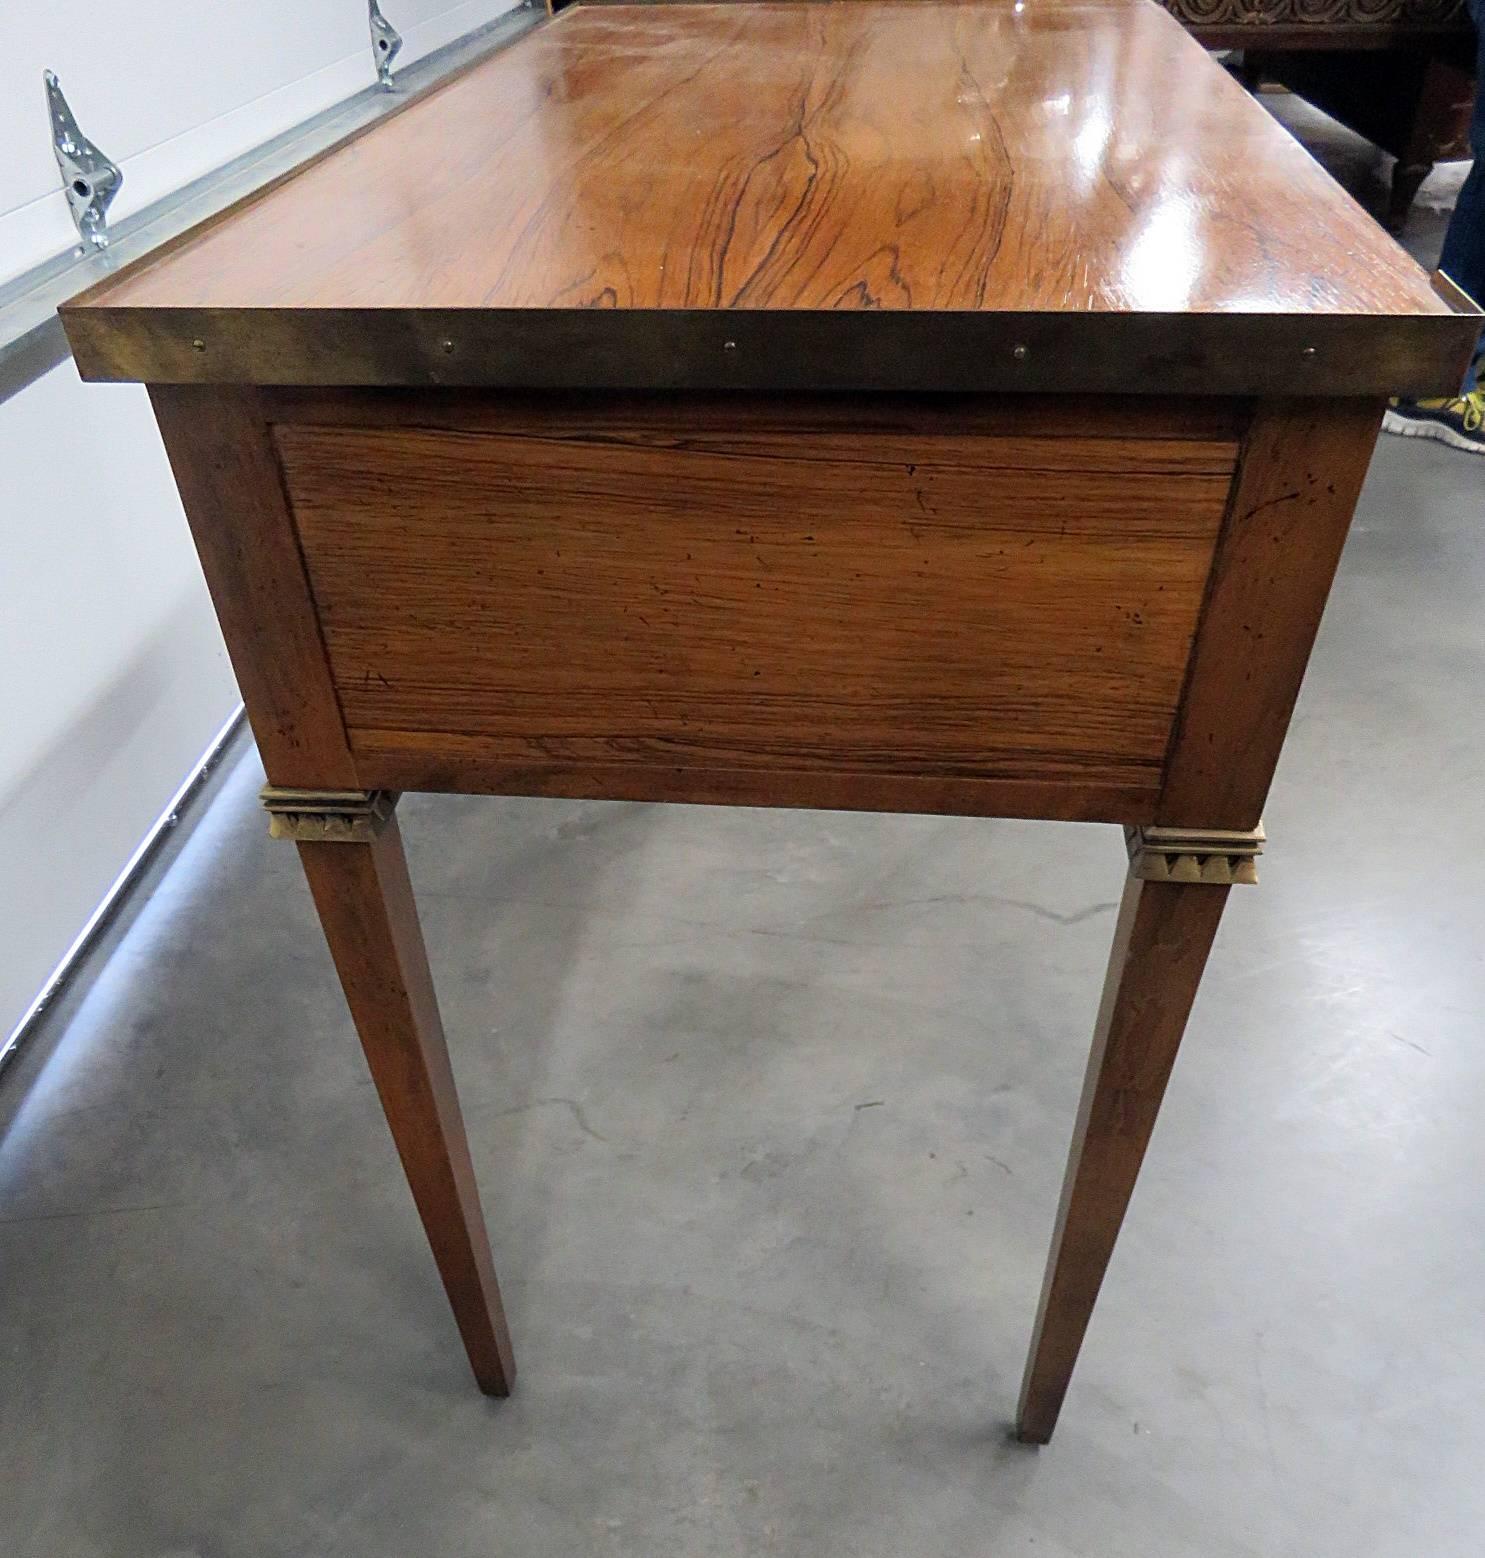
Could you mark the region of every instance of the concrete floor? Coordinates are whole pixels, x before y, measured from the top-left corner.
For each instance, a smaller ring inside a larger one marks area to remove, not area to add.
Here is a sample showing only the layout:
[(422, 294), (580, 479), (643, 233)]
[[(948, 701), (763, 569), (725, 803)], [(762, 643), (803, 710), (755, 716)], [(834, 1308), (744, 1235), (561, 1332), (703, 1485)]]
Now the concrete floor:
[(228, 768), (211, 805), (0, 1085), (0, 1549), (10, 1558), (407, 1558), (411, 1555), (691, 1555), (1413, 1558), (1479, 1554), (1485, 1525), (1484, 1133), (1485, 823), (1477, 779), (1485, 763), (1485, 470), (1432, 445), (1382, 440), (1272, 801), (1263, 886), (1236, 892), (1055, 1444), (1039, 1453), (1006, 1441), (1123, 867), (1114, 828), (411, 796), (402, 811), (523, 1375), (507, 1404), (475, 1394), (289, 848), (266, 841), (250, 751)]

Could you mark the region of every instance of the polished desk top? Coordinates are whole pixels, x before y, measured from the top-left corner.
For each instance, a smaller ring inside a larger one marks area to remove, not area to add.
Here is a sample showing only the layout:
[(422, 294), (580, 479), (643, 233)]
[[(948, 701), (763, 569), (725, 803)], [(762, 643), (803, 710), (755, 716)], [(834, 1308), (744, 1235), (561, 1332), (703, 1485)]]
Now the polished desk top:
[(829, 4), (577, 6), (354, 140), (86, 295), (67, 312), (81, 367), (89, 377), (276, 382), (620, 386), (1207, 390), (1216, 393), (1365, 393), (1442, 387), (1465, 355), (1476, 326), (1436, 293), (1426, 275), (1169, 16), (1145, 0), (874, 0)]

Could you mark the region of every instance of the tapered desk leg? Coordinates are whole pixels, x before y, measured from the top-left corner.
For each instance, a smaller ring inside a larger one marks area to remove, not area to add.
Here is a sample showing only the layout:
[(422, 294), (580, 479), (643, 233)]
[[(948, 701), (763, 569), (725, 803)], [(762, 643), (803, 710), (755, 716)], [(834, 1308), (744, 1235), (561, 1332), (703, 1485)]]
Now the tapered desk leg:
[(389, 808), (365, 838), (315, 841), (294, 833), (315, 903), (378, 1092), (478, 1384), (487, 1395), (508, 1395), (516, 1370), (450, 1064), (396, 820)]
[(1074, 1135), (1018, 1411), (1017, 1437), (1040, 1445), (1050, 1439), (1139, 1170), (1228, 893), (1228, 886), (1210, 881), (1149, 881), (1132, 873), (1125, 888)]

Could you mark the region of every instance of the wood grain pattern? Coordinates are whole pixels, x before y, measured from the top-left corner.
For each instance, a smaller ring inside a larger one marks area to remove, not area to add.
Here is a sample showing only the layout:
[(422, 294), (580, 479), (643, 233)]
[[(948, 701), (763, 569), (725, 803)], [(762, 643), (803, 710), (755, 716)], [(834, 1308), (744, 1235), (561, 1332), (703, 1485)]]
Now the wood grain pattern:
[(1379, 428), (1382, 407), (1368, 402), (1319, 404), (1305, 402), (1262, 405), (1245, 439), (1228, 515), (1220, 542), (1156, 819), (1163, 826), (1244, 829), (1258, 825)]
[(1050, 1439), (1139, 1171), (1230, 887), (1144, 882), (1131, 876), (1126, 883), (1077, 1119), (1018, 1411), (1017, 1432), (1022, 1441), (1044, 1444)]
[(574, 9), (170, 255), (114, 284), (113, 302), (166, 307), (396, 307), (867, 308), (1190, 311), (1238, 306), (1321, 312), (1442, 311), (1423, 273), (1171, 19), (1124, 0), (1047, 5), (906, 3)]
[(948, 357), (961, 387), (1098, 387), (1236, 392), (1404, 389), (1417, 377), (1459, 375), (1474, 331), (1433, 294), (1426, 276), (1178, 26), (1145, 0), (1092, 0), (1017, 8), (1011, 0), (576, 7), (290, 180), (78, 300), (66, 313), (80, 364), (97, 376), (351, 383), (800, 384), (798, 357), (843, 358), (842, 387), (922, 384), (926, 364)]
[(507, 1396), (514, 1380), (515, 1365), (457, 1095), (395, 815), (369, 843), (316, 842), (297, 845), (319, 916), (390, 1128), (478, 1384), (488, 1395)]
[(212, 386), (163, 386), (152, 389), (152, 403), (251, 724), (270, 782), (282, 786), (356, 787), (357, 781), (315, 611), (260, 397), (251, 390)]
[(647, 417), (524, 413), (524, 429), (278, 423), (275, 434), (361, 782), (389, 786), (435, 770), (455, 789), (473, 768), (486, 788), (586, 794), (585, 771), (634, 769), (649, 798), (685, 798), (689, 770), (756, 774), (779, 804), (794, 804), (793, 775), (1090, 787), (1149, 805), (1157, 788), (1237, 449), (1230, 439), (1048, 436), (963, 431), (918, 405), (880, 411), (870, 432), (776, 408), (656, 406)]

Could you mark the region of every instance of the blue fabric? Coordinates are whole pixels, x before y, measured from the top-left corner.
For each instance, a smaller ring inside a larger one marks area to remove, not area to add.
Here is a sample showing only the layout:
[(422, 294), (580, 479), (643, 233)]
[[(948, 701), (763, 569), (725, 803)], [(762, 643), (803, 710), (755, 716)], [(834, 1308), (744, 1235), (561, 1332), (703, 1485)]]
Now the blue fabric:
[(1476, 81), (1476, 101), (1471, 133), (1471, 144), (1478, 158), (1485, 147), (1485, 0), (1467, 0), (1469, 12), (1477, 30), (1478, 42)]
[[(1485, 0), (1469, 0), (1469, 8), (1479, 34), (1476, 79), (1476, 99), (1471, 131), (1473, 165), (1460, 193), (1448, 228), (1439, 266), (1473, 298), (1485, 304)], [(1483, 334), (1464, 388), (1473, 389), (1485, 364), (1485, 334)]]

